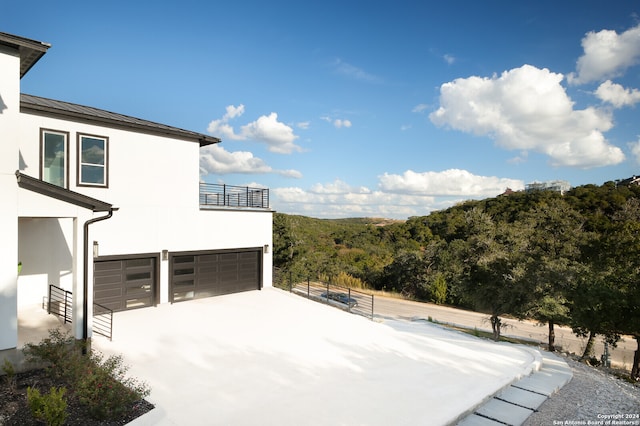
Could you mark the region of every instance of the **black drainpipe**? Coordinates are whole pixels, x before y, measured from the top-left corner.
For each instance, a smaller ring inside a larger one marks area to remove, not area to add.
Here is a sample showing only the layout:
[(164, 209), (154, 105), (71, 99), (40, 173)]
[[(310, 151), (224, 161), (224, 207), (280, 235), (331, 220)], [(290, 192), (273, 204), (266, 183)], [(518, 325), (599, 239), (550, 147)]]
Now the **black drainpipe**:
[(106, 216), (90, 219), (84, 223), (84, 259), (83, 282), (83, 321), (82, 338), (85, 343), (83, 346), (83, 354), (86, 354), (86, 343), (88, 339), (88, 287), (89, 289), (88, 280), (89, 245), (89, 237), (88, 233), (90, 224), (111, 218), (115, 209), (110, 207), (108, 214)]

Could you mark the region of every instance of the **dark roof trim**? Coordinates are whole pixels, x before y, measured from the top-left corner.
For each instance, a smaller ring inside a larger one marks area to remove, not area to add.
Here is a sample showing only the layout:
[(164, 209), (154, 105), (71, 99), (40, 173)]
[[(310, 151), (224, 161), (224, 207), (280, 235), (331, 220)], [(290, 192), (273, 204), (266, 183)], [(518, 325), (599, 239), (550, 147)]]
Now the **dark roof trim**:
[(50, 44), (29, 39), (11, 34), (0, 32), (0, 44), (18, 50), (20, 57), (20, 79), (24, 76), (47, 51), (51, 46)]
[(201, 147), (221, 142), (219, 138), (170, 126), (91, 107), (25, 94), (21, 94), (20, 110), (25, 113), (44, 114), (61, 118), (120, 129), (137, 131), (143, 133), (175, 138), (199, 143)]
[(19, 187), (25, 189), (56, 199), (85, 208), (92, 210), (94, 212), (106, 212), (115, 210), (111, 204), (90, 197), (43, 181), (24, 174), (19, 171), (16, 171), (17, 182)]

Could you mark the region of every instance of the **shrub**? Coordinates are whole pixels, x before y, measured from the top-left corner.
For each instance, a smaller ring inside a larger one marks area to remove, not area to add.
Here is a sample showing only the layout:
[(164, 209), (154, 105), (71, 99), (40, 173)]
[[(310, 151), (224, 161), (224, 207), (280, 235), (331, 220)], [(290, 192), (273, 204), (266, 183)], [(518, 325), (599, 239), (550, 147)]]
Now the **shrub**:
[(111, 356), (104, 360), (102, 355), (94, 352), (91, 356), (91, 362), (86, 365), (86, 371), (76, 379), (75, 392), (81, 402), (86, 406), (93, 417), (100, 420), (109, 419), (117, 419), (127, 412), (134, 403), (149, 395), (150, 391), (146, 384), (125, 376), (129, 368), (123, 364), (122, 356)]
[(14, 367), (12, 363), (7, 359), (5, 359), (2, 366), (2, 371), (5, 375), (4, 380), (7, 386), (7, 388), (12, 393), (16, 391), (17, 384), (16, 377), (16, 372)]
[(39, 364), (44, 363), (49, 375), (53, 377), (70, 380), (79, 375), (83, 365), (86, 361), (82, 354), (83, 343), (77, 341), (67, 332), (63, 332), (58, 329), (49, 330), (49, 337), (45, 338), (38, 344), (27, 343), (23, 349), (25, 355), (28, 362)]
[(54, 387), (51, 388), (49, 393), (42, 395), (37, 388), (27, 387), (27, 400), (30, 411), (35, 418), (44, 422), (49, 426), (60, 426), (64, 424), (67, 416), (66, 410), (67, 406), (64, 396), (66, 389), (63, 387), (57, 389)]
[(433, 301), (437, 304), (442, 304), (446, 302), (447, 292), (447, 284), (444, 275), (441, 273), (437, 273), (435, 278), (431, 286), (431, 297)]
[(91, 350), (83, 355), (83, 343), (76, 342), (68, 333), (63, 333), (58, 330), (49, 330), (49, 337), (44, 339), (38, 344), (27, 344), (23, 350), (29, 362), (42, 363), (46, 364), (48, 374), (65, 380), (81, 403), (86, 406), (91, 416), (99, 420), (115, 420), (127, 413), (132, 407), (134, 403), (143, 399), (150, 394), (150, 390), (146, 384), (125, 376), (129, 368), (123, 364), (122, 356), (111, 356), (106, 359), (97, 351)]

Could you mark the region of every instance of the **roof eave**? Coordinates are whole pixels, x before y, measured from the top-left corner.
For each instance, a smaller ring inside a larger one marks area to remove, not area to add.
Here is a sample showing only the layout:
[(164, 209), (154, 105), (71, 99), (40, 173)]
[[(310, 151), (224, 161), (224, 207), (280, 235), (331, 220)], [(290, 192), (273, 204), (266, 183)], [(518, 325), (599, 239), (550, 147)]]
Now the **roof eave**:
[(148, 125), (127, 122), (127, 123), (117, 120), (83, 113), (60, 109), (28, 102), (21, 100), (20, 108), (21, 112), (45, 114), (92, 124), (100, 124), (109, 127), (113, 127), (123, 129), (133, 129), (143, 133), (176, 138), (189, 141), (198, 142), (201, 147), (222, 142), (219, 138), (212, 136), (191, 132), (176, 128), (166, 128), (162, 129)]
[(22, 78), (39, 60), (47, 51), (51, 46), (50, 44), (22, 37), (6, 33), (0, 32), (0, 44), (11, 47), (12, 48), (18, 50), (20, 58), (20, 78)]
[(19, 171), (15, 172), (19, 187), (65, 202), (97, 212), (106, 212), (114, 210), (113, 205), (96, 199), (49, 183), (24, 174)]

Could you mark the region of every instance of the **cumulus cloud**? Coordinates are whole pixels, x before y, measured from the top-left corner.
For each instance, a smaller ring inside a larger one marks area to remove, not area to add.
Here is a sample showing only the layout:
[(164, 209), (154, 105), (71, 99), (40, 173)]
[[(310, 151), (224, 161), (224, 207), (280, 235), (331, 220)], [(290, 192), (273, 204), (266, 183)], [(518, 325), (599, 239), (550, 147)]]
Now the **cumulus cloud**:
[(333, 123), (336, 128), (340, 128), (344, 127), (346, 128), (350, 128), (352, 125), (351, 121), (346, 119), (335, 119)]
[(465, 132), (493, 138), (500, 147), (511, 150), (532, 150), (549, 156), (553, 165), (587, 168), (617, 164), (624, 160), (624, 155), (619, 148), (611, 145), (602, 134), (613, 127), (612, 115), (606, 111), (591, 107), (581, 110), (574, 110), (572, 101), (561, 84), (562, 75), (528, 65), (503, 72), (501, 76), (460, 78), (441, 86), (439, 109), (429, 115), (431, 121), (438, 126), (445, 126)]
[(638, 141), (629, 143), (629, 148), (636, 162), (636, 163), (640, 164), (640, 137)]
[(569, 75), (567, 80), (572, 84), (582, 84), (614, 77), (621, 75), (626, 69), (640, 62), (640, 24), (620, 34), (612, 30), (604, 30), (597, 32), (590, 32), (581, 40), (584, 53), (577, 61), (576, 72)]
[(440, 172), (415, 172), (411, 170), (405, 171), (402, 175), (385, 173), (379, 179), (379, 188), (386, 192), (393, 192), (409, 194), (415, 194), (435, 196), (493, 197), (501, 193), (507, 188), (518, 190), (524, 189), (524, 182), (520, 180), (475, 175), (465, 170), (455, 169), (451, 169)]
[(287, 177), (294, 178), (301, 178), (302, 174), (296, 170), (276, 170), (269, 166), (261, 159), (253, 156), (252, 152), (242, 151), (230, 152), (216, 144), (204, 147), (200, 149), (200, 174), (203, 176), (209, 174), (218, 174), (218, 175), (235, 173), (246, 174), (276, 174)]
[(222, 118), (210, 122), (207, 131), (212, 134), (223, 139), (240, 140), (254, 140), (260, 142), (266, 143), (269, 151), (282, 154), (289, 154), (295, 151), (302, 151), (302, 148), (294, 143), (298, 136), (294, 134), (293, 129), (287, 125), (278, 121), (278, 114), (273, 112), (267, 116), (263, 115), (253, 122), (242, 126), (240, 132), (236, 133), (234, 129), (229, 123), (229, 121), (243, 115), (245, 111), (244, 104), (237, 107), (231, 105), (226, 107), (226, 112)]
[(294, 151), (300, 151), (303, 149), (294, 143), (298, 136), (294, 134), (293, 129), (285, 124), (278, 121), (278, 114), (272, 113), (267, 116), (261, 116), (255, 121), (246, 125), (242, 126), (242, 134), (245, 139), (253, 139), (267, 143), (269, 151), (284, 154), (288, 154)]
[(211, 121), (208, 126), (207, 131), (211, 134), (224, 139), (238, 140), (242, 139), (242, 136), (236, 135), (232, 127), (227, 123), (231, 120), (244, 114), (245, 106), (242, 104), (237, 107), (230, 105), (226, 107), (226, 112), (221, 119)]
[(296, 187), (276, 188), (271, 190), (276, 209), (296, 214), (310, 215), (316, 217), (350, 217), (357, 216), (377, 217), (381, 216), (402, 219), (412, 216), (429, 214), (433, 211), (449, 207), (464, 200), (485, 198), (503, 193), (508, 188), (519, 190), (524, 189), (524, 184), (521, 180), (494, 177), (478, 176), (464, 170), (451, 169), (440, 172), (414, 172), (409, 170), (400, 175), (386, 173), (379, 177), (378, 187), (374, 190), (363, 186), (352, 186), (339, 179), (324, 184), (318, 183), (307, 189)]
[(309, 215), (315, 217), (331, 218), (354, 217), (373, 217), (402, 218), (418, 215), (425, 215), (431, 212), (436, 201), (432, 197), (401, 194), (393, 194), (380, 191), (372, 191), (364, 187), (351, 187), (343, 181), (337, 180), (327, 184), (317, 184), (307, 190), (297, 187), (273, 188), (270, 192), (275, 208), (293, 214)]
[(636, 89), (631, 89), (625, 88), (621, 85), (613, 83), (609, 80), (607, 80), (598, 87), (595, 93), (596, 97), (605, 102), (611, 103), (614, 107), (619, 108), (626, 106), (631, 106), (639, 102), (640, 102), (640, 90)]

